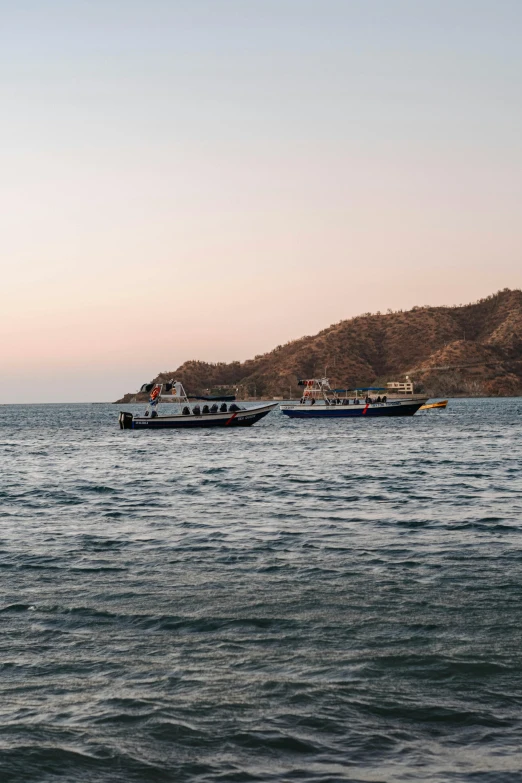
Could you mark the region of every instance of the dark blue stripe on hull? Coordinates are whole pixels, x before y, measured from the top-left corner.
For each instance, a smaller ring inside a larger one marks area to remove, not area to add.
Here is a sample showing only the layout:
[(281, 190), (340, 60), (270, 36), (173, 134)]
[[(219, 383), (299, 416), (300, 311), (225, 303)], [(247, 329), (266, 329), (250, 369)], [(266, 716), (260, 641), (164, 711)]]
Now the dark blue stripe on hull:
[(251, 426), (269, 413), (269, 411), (246, 417), (232, 419), (228, 425), (225, 423), (230, 420), (222, 418), (213, 420), (211, 419), (203, 420), (196, 417), (186, 417), (178, 419), (169, 420), (164, 417), (160, 417), (153, 419), (149, 419), (145, 422), (133, 420), (131, 428), (136, 429), (144, 430), (172, 428), (179, 429), (186, 429), (216, 427), (235, 427), (239, 426), (244, 427)]
[(333, 410), (328, 410), (323, 412), (313, 411), (309, 408), (306, 410), (293, 409), (295, 410), (282, 410), (282, 413), (292, 418), (316, 418), (320, 419), (327, 418), (346, 418), (361, 417), (365, 418), (370, 417), (409, 416), (413, 416), (423, 403), (419, 402), (411, 405), (369, 408), (363, 413), (365, 406), (341, 407), (334, 407)]

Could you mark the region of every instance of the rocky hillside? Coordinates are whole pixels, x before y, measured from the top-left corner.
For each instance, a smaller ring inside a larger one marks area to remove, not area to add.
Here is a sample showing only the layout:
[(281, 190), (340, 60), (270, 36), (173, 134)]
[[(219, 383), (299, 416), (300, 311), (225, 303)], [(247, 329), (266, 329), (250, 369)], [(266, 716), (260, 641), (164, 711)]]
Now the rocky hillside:
[[(210, 364), (198, 361), (189, 361), (174, 370), (160, 373), (154, 380), (159, 382), (173, 378), (182, 382), (189, 393), (238, 390), (238, 397), (294, 397), (300, 394), (296, 379), (323, 375), (325, 370), (333, 385), (372, 385), (402, 379), (406, 373), (432, 397), (452, 395), (522, 395), (522, 291), (505, 289), (473, 304), (448, 307), (415, 307), (411, 310), (361, 315), (335, 324), (313, 336), (302, 337), (244, 362)], [(128, 394), (120, 402), (142, 399), (142, 395)], [(140, 383), (147, 379), (136, 379)]]

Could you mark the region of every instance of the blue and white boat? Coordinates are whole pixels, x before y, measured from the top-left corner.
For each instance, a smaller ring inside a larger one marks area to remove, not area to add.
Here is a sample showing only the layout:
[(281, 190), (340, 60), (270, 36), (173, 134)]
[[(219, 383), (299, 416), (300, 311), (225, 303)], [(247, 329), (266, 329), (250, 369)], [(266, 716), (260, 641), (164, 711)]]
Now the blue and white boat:
[(341, 418), (399, 416), (410, 416), (415, 414), (419, 408), (427, 402), (428, 397), (413, 394), (413, 385), (409, 380), (405, 383), (390, 383), (385, 387), (366, 387), (355, 389), (332, 389), (327, 378), (301, 380), (298, 384), (304, 387), (303, 395), (298, 403), (286, 404), (279, 406), (283, 414), (292, 418)]

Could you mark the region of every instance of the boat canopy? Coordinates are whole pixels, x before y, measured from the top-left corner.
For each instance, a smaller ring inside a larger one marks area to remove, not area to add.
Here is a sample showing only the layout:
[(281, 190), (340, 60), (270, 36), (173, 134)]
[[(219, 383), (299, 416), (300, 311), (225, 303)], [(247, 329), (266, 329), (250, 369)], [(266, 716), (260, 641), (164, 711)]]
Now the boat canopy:
[[(157, 386), (161, 397), (171, 399), (177, 398), (177, 400), (202, 400), (214, 402), (222, 401), (231, 402), (236, 400), (236, 396), (228, 394), (204, 395), (199, 395), (193, 394), (187, 395), (181, 383), (172, 380), (168, 382), (152, 382), (143, 384), (140, 388), (139, 393), (151, 393)], [(171, 393), (166, 395), (164, 392)]]
[(336, 393), (341, 393), (353, 391), (387, 391), (386, 387), (353, 387), (355, 388), (335, 389), (331, 390)]
[(215, 402), (219, 401), (223, 401), (227, 402), (236, 400), (236, 395), (194, 395), (190, 394), (187, 396), (191, 399), (210, 401)]

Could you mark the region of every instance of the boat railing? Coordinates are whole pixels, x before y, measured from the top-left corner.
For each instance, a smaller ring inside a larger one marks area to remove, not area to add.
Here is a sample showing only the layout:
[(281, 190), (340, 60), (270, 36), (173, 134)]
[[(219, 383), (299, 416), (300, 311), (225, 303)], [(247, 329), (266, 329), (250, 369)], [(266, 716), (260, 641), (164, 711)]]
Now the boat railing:
[(319, 401), (323, 401), (327, 405), (333, 404), (337, 405), (364, 404), (369, 402), (372, 404), (390, 401), (409, 400), (425, 400), (425, 395), (413, 393), (413, 384), (409, 381), (405, 383), (393, 382), (384, 387), (369, 387), (333, 389), (326, 377), (299, 381), (299, 385), (303, 387), (303, 394), (299, 404), (314, 404)]

